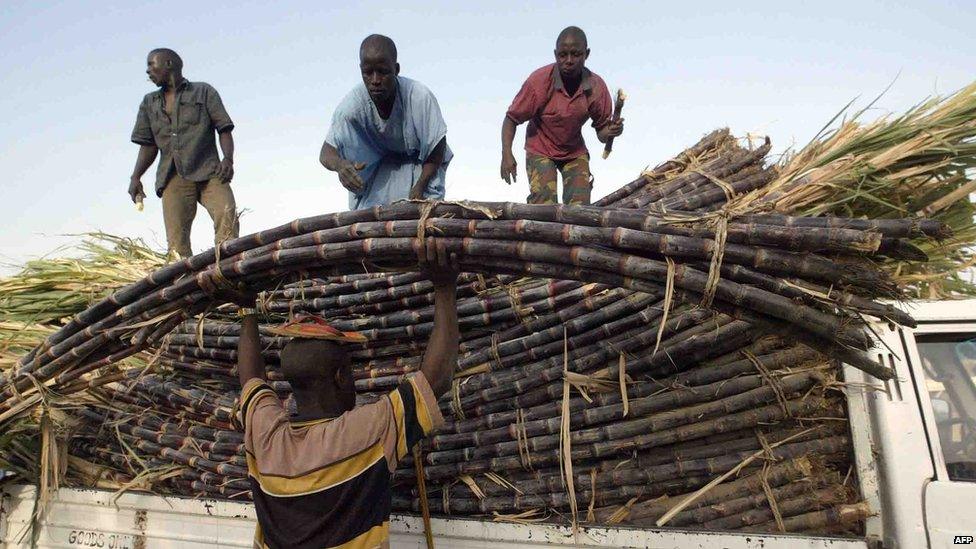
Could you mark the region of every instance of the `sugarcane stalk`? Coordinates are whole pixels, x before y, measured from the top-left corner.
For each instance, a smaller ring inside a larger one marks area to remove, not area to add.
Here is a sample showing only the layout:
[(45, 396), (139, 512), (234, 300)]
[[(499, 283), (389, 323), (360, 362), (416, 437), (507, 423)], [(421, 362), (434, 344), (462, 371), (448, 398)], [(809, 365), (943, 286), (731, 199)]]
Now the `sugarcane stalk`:
[[(612, 467), (622, 467), (645, 468), (674, 462), (716, 457), (735, 452), (755, 451), (762, 446), (755, 429), (746, 429), (739, 432), (730, 432), (689, 442), (652, 449), (646, 452), (642, 452), (624, 462), (617, 463)], [(833, 438), (847, 435), (843, 424), (838, 422), (826, 422), (804, 427), (792, 426), (782, 421), (775, 429), (766, 430), (762, 435), (770, 445), (788, 437), (792, 442), (782, 447), (774, 449), (773, 454), (781, 458), (789, 448), (800, 447), (799, 443), (810, 443), (803, 446), (808, 452), (824, 455), (839, 451), (835, 444), (843, 443), (843, 439)], [(601, 462), (601, 470), (615, 461), (609, 460)]]
[[(731, 414), (770, 400), (777, 389), (772, 387), (761, 387), (761, 380), (754, 379), (732, 384), (728, 389), (719, 392), (715, 401), (652, 415), (640, 417), (658, 408), (659, 404), (645, 400), (634, 401), (632, 408), (637, 419), (616, 422), (608, 425), (573, 431), (570, 436), (572, 444), (593, 444), (608, 440), (621, 440), (641, 434), (671, 429), (690, 423), (714, 417), (720, 414)], [(479, 444), (475, 447), (459, 452), (452, 450), (428, 453), (427, 458), (434, 465), (459, 461), (475, 460), (519, 453), (519, 444), (523, 444), (533, 453), (558, 447), (558, 427), (554, 428), (551, 423), (532, 424), (533, 429), (524, 443), (516, 441)], [(788, 376), (781, 379), (779, 384), (788, 397), (810, 387), (818, 379), (814, 376), (803, 374), (797, 376)], [(616, 409), (584, 410), (584, 425), (607, 423), (618, 413)], [(588, 417), (597, 419), (588, 424), (586, 412), (592, 412)]]
[[(594, 474), (585, 473), (576, 475), (574, 484), (578, 490), (611, 488), (615, 487), (630, 486), (640, 487), (664, 482), (669, 479), (690, 476), (712, 476), (729, 471), (754, 452), (748, 451), (741, 451), (720, 456), (640, 468), (618, 468), (606, 470), (599, 470)], [(824, 456), (844, 451), (850, 444), (849, 438), (842, 436), (825, 439), (786, 444), (771, 451), (770, 459), (790, 459), (806, 456)], [(524, 493), (540, 494), (549, 493), (560, 493), (566, 490), (558, 474), (538, 474), (532, 479), (512, 479), (512, 484)], [(481, 490), (488, 495), (511, 494), (511, 489), (497, 485), (487, 485)], [(457, 486), (451, 489), (450, 496), (469, 497), (467, 487)]]
[[(849, 489), (841, 485), (836, 485), (818, 489), (806, 494), (796, 495), (788, 499), (784, 499), (776, 502), (777, 507), (784, 518), (804, 513), (822, 506), (828, 506), (845, 502), (850, 498)], [(724, 530), (732, 530), (765, 523), (773, 520), (774, 516), (772, 509), (767, 508), (751, 509), (732, 515), (713, 519), (701, 523), (705, 529)]]
[[(694, 506), (703, 506), (752, 494), (761, 491), (763, 482), (775, 487), (791, 482), (795, 482), (808, 477), (813, 473), (816, 461), (804, 456), (770, 465), (769, 469), (764, 473), (760, 471), (716, 486), (698, 498)], [(628, 514), (628, 522), (656, 520), (670, 509), (676, 501), (680, 501), (685, 496), (677, 496), (663, 501), (646, 500), (631, 507)], [(602, 514), (598, 514), (598, 520), (609, 515), (609, 510), (605, 510)]]
[(662, 163), (633, 182), (626, 185), (595, 202), (595, 206), (606, 206), (617, 203), (627, 196), (646, 185), (648, 180), (672, 171), (681, 169), (687, 165), (689, 159), (698, 157), (733, 140), (728, 129), (724, 128), (709, 133), (693, 146), (680, 153), (673, 159)]
[[(595, 459), (672, 444), (681, 441), (689, 441), (719, 433), (737, 430), (763, 422), (770, 423), (783, 420), (788, 417), (824, 413), (837, 405), (827, 400), (807, 397), (788, 401), (783, 405), (772, 404), (722, 417), (649, 434), (632, 437), (624, 440), (601, 442), (573, 446), (573, 460)], [(429, 479), (454, 477), (459, 475), (518, 469), (524, 466), (519, 456), (503, 456), (483, 460), (452, 463), (444, 465), (431, 465), (425, 469)], [(527, 462), (534, 468), (550, 466), (558, 461), (557, 451), (547, 450), (529, 454)]]
[[(786, 532), (817, 531), (833, 526), (848, 527), (860, 522), (874, 514), (867, 502), (860, 502), (855, 504), (837, 505), (826, 510), (814, 511), (791, 517), (784, 518), (783, 522)], [(743, 530), (756, 531), (770, 531), (770, 525), (766, 523), (750, 528), (743, 528)]]
[[(622, 89), (618, 89), (615, 99), (613, 113), (610, 121), (617, 121), (620, 119), (626, 96)], [(612, 148), (614, 137), (608, 137), (602, 155), (603, 159), (607, 159), (612, 150)]]

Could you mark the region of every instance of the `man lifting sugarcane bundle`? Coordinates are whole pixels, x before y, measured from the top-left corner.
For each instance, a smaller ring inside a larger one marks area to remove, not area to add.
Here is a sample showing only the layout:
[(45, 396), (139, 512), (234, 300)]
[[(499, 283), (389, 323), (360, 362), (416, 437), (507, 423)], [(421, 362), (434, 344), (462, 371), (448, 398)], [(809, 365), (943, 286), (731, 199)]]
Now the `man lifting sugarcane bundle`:
[(458, 269), (456, 255), (446, 250), (444, 242), (429, 238), (417, 250), (420, 269), (434, 286), (434, 327), (427, 343), (419, 371), (403, 378), (397, 388), (375, 402), (357, 408), (350, 353), (335, 342), (361, 342), (356, 333), (340, 332), (321, 322), (292, 322), (274, 330), (275, 334), (292, 338), (282, 351), (281, 374), (290, 384), (298, 414), (292, 417), (267, 381), (253, 297), (240, 293), (228, 294), (228, 299), (245, 306), (238, 348), (238, 376), (242, 387), (239, 420), (243, 423), (248, 475), (259, 524), (254, 547), (388, 547), (392, 473), (413, 447), (444, 422), (436, 400), (449, 390), (458, 353), (459, 331), (456, 304)]

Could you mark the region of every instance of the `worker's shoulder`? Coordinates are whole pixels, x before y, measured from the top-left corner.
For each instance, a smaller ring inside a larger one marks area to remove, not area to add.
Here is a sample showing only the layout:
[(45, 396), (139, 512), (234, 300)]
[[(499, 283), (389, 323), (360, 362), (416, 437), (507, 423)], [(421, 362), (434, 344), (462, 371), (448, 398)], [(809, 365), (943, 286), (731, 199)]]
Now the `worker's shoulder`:
[(398, 79), (398, 85), (405, 96), (412, 98), (435, 97), (435, 95), (431, 89), (419, 81), (407, 77), (399, 76)]
[(218, 93), (215, 87), (207, 82), (199, 81), (189, 81), (190, 88), (197, 93), (204, 94), (214, 93)]
[(587, 68), (588, 74), (588, 79), (589, 77), (591, 87), (595, 89), (599, 88), (600, 89), (607, 90), (607, 85), (604, 80), (600, 75), (593, 71)]
[(334, 110), (334, 116), (344, 120), (348, 118), (353, 118), (364, 115), (365, 111), (364, 107), (370, 100), (368, 93), (363, 83), (359, 82), (350, 89), (342, 98), (336, 106)]
[(141, 102), (149, 104), (154, 98), (162, 96), (162, 91), (158, 89), (147, 93), (143, 97)]
[(533, 70), (526, 79), (526, 83), (539, 84), (544, 84), (548, 85), (552, 78), (552, 73), (555, 66), (554, 62)]

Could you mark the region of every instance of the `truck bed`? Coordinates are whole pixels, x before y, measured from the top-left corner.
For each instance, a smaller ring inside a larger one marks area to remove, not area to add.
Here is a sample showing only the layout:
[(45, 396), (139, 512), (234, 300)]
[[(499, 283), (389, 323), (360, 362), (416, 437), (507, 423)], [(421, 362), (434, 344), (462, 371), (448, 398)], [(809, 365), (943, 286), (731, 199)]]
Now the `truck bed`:
[[(112, 492), (96, 490), (61, 489), (52, 501), (37, 535), (37, 548), (66, 548), (89, 547), (110, 549), (215, 548), (250, 547), (255, 523), (254, 509), (251, 504), (216, 500), (179, 498), (127, 493), (116, 498)], [(621, 528), (584, 528), (575, 540), (568, 528), (544, 525), (526, 525), (464, 519), (432, 519), (435, 546), (441, 548), (492, 549), (554, 545), (597, 547), (773, 549), (820, 548), (845, 549), (867, 549), (867, 543), (863, 540), (805, 536), (716, 533), (672, 529), (648, 530)], [(0, 492), (0, 549), (31, 547), (30, 525), (37, 494), (35, 487), (12, 485)], [(426, 548), (420, 517), (395, 515), (391, 520), (391, 547)]]

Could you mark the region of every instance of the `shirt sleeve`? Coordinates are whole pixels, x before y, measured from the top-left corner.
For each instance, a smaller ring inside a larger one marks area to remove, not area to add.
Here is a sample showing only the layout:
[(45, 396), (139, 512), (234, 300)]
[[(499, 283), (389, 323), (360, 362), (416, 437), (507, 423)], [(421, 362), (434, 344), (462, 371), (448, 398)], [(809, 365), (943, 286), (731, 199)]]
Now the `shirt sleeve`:
[(419, 105), (414, 119), (415, 131), (419, 141), (420, 149), (419, 160), (424, 163), (442, 139), (446, 138), (447, 126), (437, 100), (433, 93), (423, 87), (419, 94)]
[(276, 430), (287, 425), (288, 418), (287, 413), (274, 391), (265, 381), (258, 378), (253, 378), (246, 383), (241, 393), (240, 408), (240, 421), (245, 433), (245, 440), (252, 449), (265, 447), (264, 442), (271, 438)]
[(353, 128), (357, 110), (362, 100), (355, 88), (344, 96), (333, 112), (327, 133), (324, 141), (336, 149), (344, 159), (344, 146), (355, 141), (356, 133)]
[(601, 129), (609, 123), (612, 117), (613, 111), (613, 107), (610, 93), (606, 84), (602, 79), (598, 79), (593, 88), (594, 95), (589, 105), (589, 110), (590, 116), (593, 121), (592, 126), (597, 130)]
[(210, 87), (207, 92), (206, 107), (211, 120), (216, 131), (220, 133), (233, 130), (235, 126), (232, 120), (228, 114), (216, 89)]
[(338, 108), (333, 112), (325, 138), (325, 142), (334, 148), (341, 153), (339, 140), (340, 126), (343, 122)]
[(406, 376), (397, 388), (388, 395), (391, 402), (395, 429), (389, 434), (394, 437), (395, 459), (398, 461), (408, 454), (415, 444), (438, 428), (445, 422), (437, 404), (437, 400), (425, 376), (420, 372)]
[(513, 100), (506, 114), (506, 116), (517, 124), (521, 124), (528, 121), (534, 117), (543, 106), (544, 99), (539, 91), (538, 86), (534, 86), (531, 75), (525, 82)]
[(140, 104), (137, 115), (136, 122), (131, 135), (131, 141), (139, 145), (155, 145), (155, 141), (150, 122), (148, 111), (147, 101), (145, 97)]

